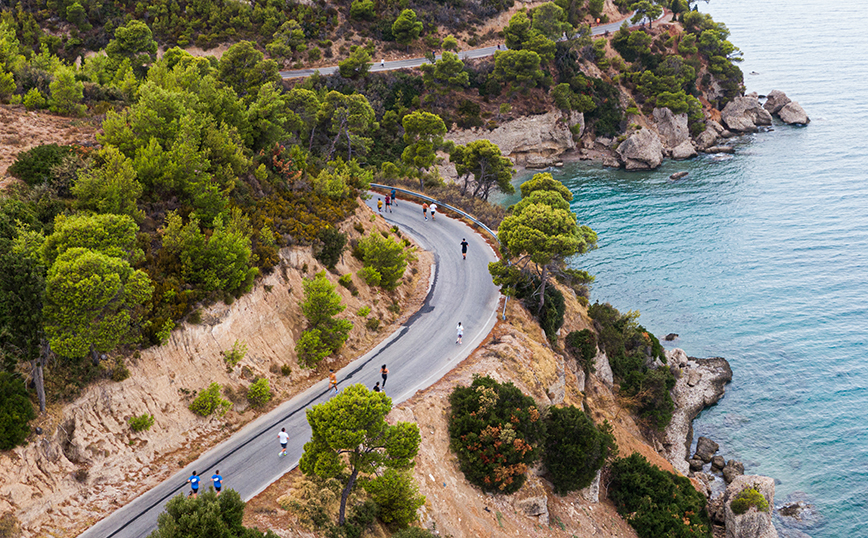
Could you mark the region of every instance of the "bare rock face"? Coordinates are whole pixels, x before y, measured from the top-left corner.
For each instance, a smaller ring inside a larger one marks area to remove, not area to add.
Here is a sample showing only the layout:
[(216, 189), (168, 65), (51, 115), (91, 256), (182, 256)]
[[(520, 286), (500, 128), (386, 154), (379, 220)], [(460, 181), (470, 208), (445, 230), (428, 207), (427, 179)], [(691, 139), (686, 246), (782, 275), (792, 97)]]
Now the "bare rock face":
[(559, 111), (553, 111), (546, 114), (523, 117), (503, 123), (493, 130), (480, 129), (458, 130), (448, 133), (445, 138), (459, 144), (465, 144), (478, 139), (487, 139), (499, 146), (503, 154), (509, 157), (517, 164), (524, 165), (530, 158), (535, 166), (548, 166), (547, 162), (553, 164), (559, 161), (558, 157), (567, 151), (576, 147), (570, 128), (579, 124), (578, 132), (580, 137), (584, 129), (584, 121), (582, 113), (574, 112), (565, 120)]
[(668, 108), (654, 108), (653, 115), (661, 141), (666, 148), (676, 148), (689, 139), (688, 119), (686, 113), (679, 114), (675, 114)]
[(583, 489), (579, 492), (583, 499), (588, 502), (595, 503), (599, 503), (600, 484), (601, 476), (601, 472), (599, 469), (592, 483), (587, 487)]
[(604, 382), (607, 386), (611, 387), (613, 384), (613, 373), (609, 362), (605, 352), (599, 351), (594, 358), (594, 362), (595, 374), (597, 378)]
[(803, 108), (796, 101), (791, 101), (781, 108), (778, 113), (779, 118), (785, 123), (790, 124), (795, 124), (804, 125), (808, 124), (810, 120)]
[[(724, 502), (726, 533), (726, 538), (778, 538), (778, 534), (772, 522), (772, 513), (774, 505), (774, 495), (775, 491), (774, 478), (760, 476), (739, 476), (728, 486), (724, 495)], [(743, 514), (736, 514), (732, 511), (731, 502), (739, 493), (748, 488), (756, 489), (764, 497), (768, 504), (768, 510), (760, 511), (755, 507), (751, 507)]]
[(678, 160), (682, 160), (694, 157), (698, 154), (691, 140), (687, 139), (680, 144), (672, 149), (671, 154), (672, 159)]
[[(677, 383), (671, 392), (675, 407), (672, 420), (664, 433), (663, 448), (662, 454), (680, 474), (688, 475), (689, 465), (687, 459), (693, 435), (692, 421), (704, 408), (716, 403), (725, 394), (725, 385), (732, 380), (732, 371), (727, 361), (722, 358), (698, 359), (687, 356), (682, 349), (666, 350), (667, 363), (671, 369), (676, 370)], [(701, 376), (693, 375), (694, 386), (689, 386), (690, 372), (696, 370)]]
[(772, 121), (771, 114), (762, 107), (756, 97), (749, 97), (745, 96), (735, 98), (726, 105), (721, 113), (721, 118), (724, 124), (729, 130), (739, 132), (755, 132), (758, 126), (765, 125), (771, 125)]
[(787, 104), (791, 102), (791, 99), (787, 97), (785, 93), (778, 90), (774, 90), (768, 94), (767, 99), (763, 106), (763, 108), (771, 114), (776, 114)]
[(647, 129), (641, 129), (625, 140), (617, 149), (617, 153), (627, 170), (648, 170), (658, 168), (662, 162), (663, 156), (663, 146), (660, 140), (654, 133)]
[(540, 495), (542, 496), (527, 497), (515, 502), (515, 507), (531, 517), (537, 517), (543, 525), (549, 525), (549, 514), (547, 506), (547, 495)]

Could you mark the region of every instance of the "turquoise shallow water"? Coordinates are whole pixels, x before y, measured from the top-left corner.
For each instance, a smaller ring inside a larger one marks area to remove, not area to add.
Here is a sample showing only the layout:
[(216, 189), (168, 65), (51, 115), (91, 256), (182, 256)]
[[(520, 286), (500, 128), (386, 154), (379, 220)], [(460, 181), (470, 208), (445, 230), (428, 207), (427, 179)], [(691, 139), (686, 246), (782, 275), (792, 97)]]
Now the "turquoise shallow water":
[[(747, 472), (778, 478), (776, 504), (804, 493), (818, 508), (823, 520), (803, 531), (814, 537), (868, 536), (868, 434), (866, 430), (868, 399), (868, 152), (864, 130), (868, 120), (868, 24), (858, 2), (795, 0), (790, 2), (714, 0), (699, 7), (730, 27), (733, 43), (743, 51), (747, 90), (764, 94), (779, 88), (801, 104), (813, 120), (807, 129), (777, 125), (774, 131), (743, 137), (733, 158), (717, 161), (705, 156), (683, 163), (666, 163), (660, 170), (642, 174), (600, 169), (600, 165), (573, 164), (554, 174), (576, 194), (573, 206), (581, 221), (599, 233), (599, 248), (577, 260), (575, 265), (597, 275), (591, 299), (610, 302), (623, 311), (640, 310), (640, 322), (658, 335), (680, 333), (677, 345), (694, 357), (723, 356), (733, 365), (734, 380), (720, 404), (704, 412), (695, 423), (696, 432), (719, 441), (723, 457), (744, 460)], [(687, 179), (672, 183), (667, 176), (682, 169), (691, 172)]]

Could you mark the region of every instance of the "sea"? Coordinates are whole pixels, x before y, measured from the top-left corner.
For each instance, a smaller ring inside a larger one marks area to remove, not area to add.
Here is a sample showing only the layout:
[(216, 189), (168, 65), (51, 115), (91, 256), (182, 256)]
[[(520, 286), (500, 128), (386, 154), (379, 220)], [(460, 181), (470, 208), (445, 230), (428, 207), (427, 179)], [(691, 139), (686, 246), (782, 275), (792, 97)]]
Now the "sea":
[[(812, 120), (807, 127), (787, 126), (776, 120), (772, 130), (737, 138), (734, 156), (701, 156), (685, 162), (668, 162), (652, 172), (629, 172), (603, 168), (597, 163), (572, 163), (551, 172), (574, 192), (572, 207), (581, 222), (598, 232), (598, 248), (571, 263), (595, 275), (590, 300), (610, 303), (621, 311), (639, 310), (639, 322), (660, 337), (673, 332), (679, 337), (665, 347), (680, 347), (693, 357), (725, 357), (733, 368), (733, 379), (722, 400), (695, 419), (695, 437), (706, 436), (720, 444), (720, 456), (744, 462), (746, 473), (776, 478), (776, 506), (800, 500), (814, 506), (803, 524), (793, 527), (776, 517), (781, 536), (868, 537), (868, 101), (868, 4), (846, 0), (712, 0), (696, 4), (730, 29), (730, 41), (742, 51), (746, 90), (764, 95), (777, 88), (802, 105)], [(678, 171), (689, 171), (687, 178), (673, 182), (668, 176)]]

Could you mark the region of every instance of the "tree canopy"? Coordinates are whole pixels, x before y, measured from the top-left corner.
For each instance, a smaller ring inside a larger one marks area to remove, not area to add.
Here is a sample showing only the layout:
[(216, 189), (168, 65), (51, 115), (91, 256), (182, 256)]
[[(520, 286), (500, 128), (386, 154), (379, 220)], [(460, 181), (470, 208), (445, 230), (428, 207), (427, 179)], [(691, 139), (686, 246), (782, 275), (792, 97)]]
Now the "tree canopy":
[(307, 418), (312, 430), (312, 440), (305, 444), (299, 467), (304, 474), (327, 478), (340, 478), (346, 483), (342, 491), (338, 525), (344, 525), (347, 499), (355, 487), (360, 476), (374, 475), (377, 471), (388, 469), (403, 470), (413, 467), (421, 438), (416, 423), (399, 422), (391, 426), (385, 419), (392, 406), (391, 399), (382, 392), (373, 392), (359, 383), (346, 388), (327, 402), (307, 410)]
[(456, 146), (450, 155), (450, 162), (455, 164), (459, 179), (464, 178), (462, 194), (467, 192), (473, 178), (471, 195), (487, 200), (492, 190), (496, 189), (507, 194), (513, 194), (515, 190), (511, 182), (514, 172), (511, 161), (502, 155), (500, 148), (495, 144), (486, 139), (473, 141), (463, 146)]

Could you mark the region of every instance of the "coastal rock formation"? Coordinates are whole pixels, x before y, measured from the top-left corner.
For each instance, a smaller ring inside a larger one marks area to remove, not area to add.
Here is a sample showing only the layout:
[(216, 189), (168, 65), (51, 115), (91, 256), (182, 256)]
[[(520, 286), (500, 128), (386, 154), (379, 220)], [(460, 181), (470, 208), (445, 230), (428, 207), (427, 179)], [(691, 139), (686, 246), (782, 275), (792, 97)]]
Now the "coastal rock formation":
[(613, 372), (605, 352), (599, 351), (598, 352), (594, 359), (595, 376), (605, 384), (610, 387), (613, 385)]
[(688, 138), (682, 142), (682, 143), (675, 147), (671, 151), (671, 158), (677, 160), (682, 160), (694, 157), (698, 154), (692, 142)]
[(774, 90), (768, 94), (767, 99), (763, 106), (763, 108), (771, 114), (776, 114), (786, 105), (792, 101), (784, 92), (778, 90)]
[(762, 107), (756, 97), (749, 97), (745, 96), (735, 98), (726, 105), (721, 113), (721, 118), (724, 124), (729, 130), (739, 132), (755, 132), (758, 126), (767, 125), (771, 125), (772, 119), (771, 114)]
[[(719, 445), (712, 440), (702, 436), (698, 438), (696, 451), (693, 458), (698, 458), (706, 463), (711, 462), (714, 455), (719, 449)], [(697, 373), (694, 369), (690, 374)]]
[[(775, 491), (774, 478), (760, 476), (739, 476), (727, 487), (723, 500), (723, 506), (725, 514), (726, 538), (778, 538), (778, 534), (772, 522), (772, 513), (774, 505), (774, 495)], [(735, 514), (731, 507), (731, 502), (739, 493), (748, 488), (756, 489), (767, 500), (769, 509), (761, 511), (755, 507), (751, 507), (742, 514)]]
[(458, 144), (465, 144), (480, 139), (486, 139), (499, 146), (503, 154), (509, 157), (518, 165), (530, 163), (536, 168), (549, 166), (559, 162), (562, 154), (576, 147), (571, 129), (575, 126), (579, 137), (584, 132), (584, 119), (581, 113), (573, 112), (566, 118), (558, 111), (552, 111), (542, 115), (528, 116), (501, 123), (498, 127), (490, 131), (483, 128), (477, 128), (466, 130), (453, 130), (444, 137)]
[(707, 127), (705, 131), (696, 136), (695, 141), (696, 148), (701, 151), (713, 146), (717, 143), (718, 137), (718, 133), (712, 129)]
[[(688, 357), (682, 349), (675, 349), (666, 352), (668, 366), (676, 371), (676, 385), (671, 392), (675, 406), (673, 417), (664, 434), (662, 455), (682, 474), (687, 475), (689, 471), (687, 457), (693, 435), (692, 421), (703, 409), (717, 402), (725, 394), (725, 385), (732, 380), (732, 371), (727, 361), (722, 358), (699, 359)], [(691, 370), (700, 376), (693, 375), (694, 386), (688, 385)]]
[(735, 460), (729, 460), (723, 469), (722, 474), (725, 482), (728, 484), (732, 482), (739, 476), (744, 475), (744, 467), (743, 463)]
[(689, 140), (688, 118), (686, 113), (679, 114), (675, 114), (668, 108), (655, 108), (653, 111), (653, 116), (656, 123), (656, 127), (662, 143), (667, 148), (676, 148), (685, 142)]
[(808, 124), (810, 120), (803, 108), (796, 101), (792, 101), (782, 107), (778, 113), (779, 118), (785, 123), (790, 124), (795, 124), (804, 125)]
[(618, 148), (617, 153), (627, 170), (646, 170), (658, 168), (662, 162), (663, 156), (663, 146), (659, 138), (651, 131), (647, 129), (641, 129), (635, 133), (624, 141)]

